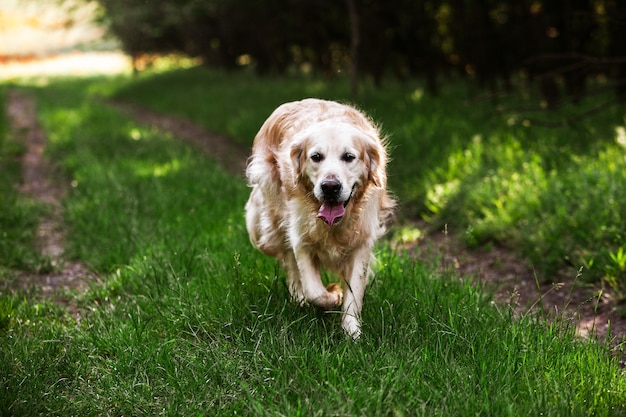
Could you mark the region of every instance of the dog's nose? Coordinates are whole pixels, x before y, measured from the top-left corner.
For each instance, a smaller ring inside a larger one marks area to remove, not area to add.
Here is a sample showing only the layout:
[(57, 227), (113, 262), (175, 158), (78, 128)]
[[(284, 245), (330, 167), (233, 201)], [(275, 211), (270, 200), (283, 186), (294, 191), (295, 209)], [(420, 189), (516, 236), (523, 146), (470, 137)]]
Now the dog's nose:
[(340, 182), (336, 179), (326, 179), (321, 184), (321, 189), (325, 196), (330, 197), (337, 197), (341, 190), (342, 186)]

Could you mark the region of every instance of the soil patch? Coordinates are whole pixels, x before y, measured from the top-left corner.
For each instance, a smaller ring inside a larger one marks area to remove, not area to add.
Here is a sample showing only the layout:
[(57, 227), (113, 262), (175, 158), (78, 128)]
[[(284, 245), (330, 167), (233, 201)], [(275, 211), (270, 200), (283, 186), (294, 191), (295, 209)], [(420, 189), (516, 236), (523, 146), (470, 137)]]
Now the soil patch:
[(22, 158), (22, 183), (18, 185), (18, 190), (47, 207), (38, 224), (35, 244), (41, 254), (50, 261), (50, 272), (40, 273), (18, 271), (16, 285), (21, 288), (38, 288), (46, 295), (52, 294), (55, 290), (65, 288), (83, 288), (96, 277), (86, 266), (79, 262), (69, 260), (65, 258), (65, 235), (61, 202), (66, 190), (66, 185), (54, 177), (52, 166), (44, 156), (46, 138), (37, 121), (36, 105), (34, 98), (12, 90), (7, 94), (6, 110), (10, 125), (10, 134), (25, 145), (26, 151)]
[[(595, 337), (602, 341), (608, 340), (619, 354), (626, 338), (626, 318), (618, 312), (619, 303), (599, 286), (582, 285), (579, 274), (567, 275), (562, 273), (554, 283), (542, 283), (534, 270), (515, 254), (502, 247), (483, 248), (475, 250), (467, 249), (458, 235), (448, 233), (446, 229), (438, 231), (432, 231), (418, 241), (404, 245), (405, 249), (415, 256), (428, 262), (436, 262), (437, 267), (454, 271), (464, 279), (469, 279), (494, 291), (495, 301), (514, 310), (517, 315), (531, 314), (539, 310), (543, 312), (546, 318), (552, 320), (556, 319), (575, 327), (579, 335), (584, 338)], [(421, 230), (428, 230), (429, 226), (424, 222), (418, 222), (417, 227)], [(623, 351), (622, 357), (626, 359)]]
[(184, 141), (200, 149), (220, 163), (228, 171), (237, 175), (243, 175), (250, 150), (234, 142), (231, 138), (208, 131), (184, 118), (162, 114), (138, 105), (131, 103), (116, 100), (109, 103), (140, 123), (151, 126), (170, 133), (175, 137)]

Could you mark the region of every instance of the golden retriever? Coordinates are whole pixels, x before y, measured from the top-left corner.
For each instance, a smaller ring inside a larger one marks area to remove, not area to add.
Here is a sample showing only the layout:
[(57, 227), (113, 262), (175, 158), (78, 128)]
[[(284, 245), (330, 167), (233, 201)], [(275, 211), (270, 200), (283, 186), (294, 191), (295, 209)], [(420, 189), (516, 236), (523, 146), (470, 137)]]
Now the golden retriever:
[[(361, 335), (361, 312), (364, 294), (374, 257), (372, 252), (375, 241), (385, 232), (395, 205), (386, 188), (386, 171), (387, 155), (385, 143), (375, 125), (363, 114), (351, 106), (318, 99), (307, 99), (281, 105), (267, 119), (256, 136), (246, 170), (247, 179), (252, 191), (246, 206), (246, 225), (252, 244), (264, 253), (277, 258), (286, 272), (288, 288), (293, 299), (301, 303), (309, 303), (324, 309), (332, 309), (342, 305), (342, 326), (346, 333), (356, 339)], [(320, 275), (321, 270), (332, 271), (340, 276), (342, 285), (331, 284), (324, 288)]]

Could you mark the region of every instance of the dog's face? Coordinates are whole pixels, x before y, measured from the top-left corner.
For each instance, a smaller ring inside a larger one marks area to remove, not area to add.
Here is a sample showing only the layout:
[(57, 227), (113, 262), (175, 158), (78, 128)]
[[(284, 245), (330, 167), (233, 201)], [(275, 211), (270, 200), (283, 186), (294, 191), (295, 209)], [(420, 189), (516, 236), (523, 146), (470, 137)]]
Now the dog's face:
[(346, 123), (328, 122), (322, 122), (315, 124), (298, 135), (291, 150), (291, 158), (296, 176), (296, 181), (302, 182), (312, 189), (308, 190), (320, 204), (318, 216), (331, 227), (343, 217), (346, 208), (354, 196), (360, 194), (369, 182), (376, 182), (376, 172), (379, 165), (381, 156), (377, 143), (364, 132), (352, 125)]

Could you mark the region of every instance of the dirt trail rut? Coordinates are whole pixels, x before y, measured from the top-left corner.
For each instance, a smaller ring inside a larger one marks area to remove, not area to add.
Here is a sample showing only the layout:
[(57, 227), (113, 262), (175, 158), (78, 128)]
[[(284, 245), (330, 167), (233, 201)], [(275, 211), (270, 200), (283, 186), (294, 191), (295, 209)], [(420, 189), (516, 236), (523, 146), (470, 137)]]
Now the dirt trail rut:
[(111, 101), (110, 104), (127, 114), (140, 123), (153, 126), (161, 130), (169, 132), (175, 137), (183, 140), (199, 148), (220, 163), (225, 169), (234, 174), (243, 176), (247, 160), (250, 150), (246, 147), (239, 145), (230, 138), (210, 132), (195, 124), (181, 117), (165, 115), (138, 105), (121, 101)]
[(65, 235), (61, 202), (66, 189), (60, 181), (55, 181), (52, 168), (44, 156), (44, 149), (46, 145), (46, 136), (37, 121), (36, 104), (34, 98), (12, 90), (7, 94), (6, 111), (9, 119), (11, 135), (22, 143), (27, 148), (22, 160), (22, 175), (23, 181), (19, 186), (19, 190), (34, 200), (44, 204), (46, 208), (40, 219), (36, 235), (36, 246), (43, 256), (49, 260), (52, 272), (38, 273), (18, 272), (18, 285), (23, 288), (37, 286), (46, 294), (60, 288), (73, 288), (86, 287), (88, 281), (95, 279), (95, 275), (83, 264), (65, 259)]

